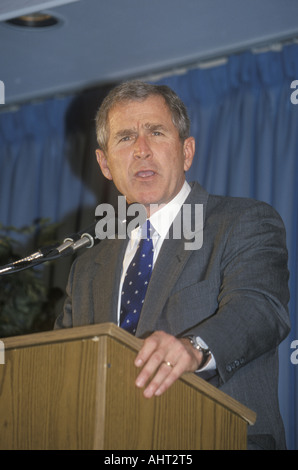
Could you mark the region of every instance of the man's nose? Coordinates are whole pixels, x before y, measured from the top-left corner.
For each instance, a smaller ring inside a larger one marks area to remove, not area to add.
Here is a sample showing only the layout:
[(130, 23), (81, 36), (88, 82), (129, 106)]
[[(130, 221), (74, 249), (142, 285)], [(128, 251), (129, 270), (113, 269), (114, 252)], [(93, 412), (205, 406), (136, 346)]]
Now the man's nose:
[(134, 157), (137, 158), (147, 158), (151, 156), (152, 154), (151, 148), (149, 144), (147, 136), (143, 136), (139, 135), (136, 140), (135, 142), (134, 151)]

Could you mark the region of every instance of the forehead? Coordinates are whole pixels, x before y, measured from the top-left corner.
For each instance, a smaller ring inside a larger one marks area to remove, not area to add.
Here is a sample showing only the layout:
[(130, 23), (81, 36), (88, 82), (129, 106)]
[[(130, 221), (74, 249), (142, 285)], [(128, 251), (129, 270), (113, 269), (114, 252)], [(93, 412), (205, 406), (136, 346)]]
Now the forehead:
[(171, 113), (167, 104), (162, 96), (157, 96), (153, 95), (143, 100), (128, 100), (117, 104), (109, 111), (108, 120), (110, 131), (117, 130), (122, 127), (126, 127), (129, 125), (133, 127), (136, 127), (150, 123), (159, 124), (166, 124), (169, 126), (173, 125)]

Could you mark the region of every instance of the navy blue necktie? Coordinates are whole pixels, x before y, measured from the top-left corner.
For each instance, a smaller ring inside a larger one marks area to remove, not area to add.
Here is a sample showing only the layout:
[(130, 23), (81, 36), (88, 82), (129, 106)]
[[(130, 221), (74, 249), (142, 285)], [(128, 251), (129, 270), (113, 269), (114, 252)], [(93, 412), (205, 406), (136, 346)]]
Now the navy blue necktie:
[(147, 222), (142, 228), (142, 237), (138, 247), (136, 253), (127, 270), (123, 285), (121, 299), (120, 326), (131, 333), (135, 334), (141, 311), (152, 271), (153, 261), (153, 247), (151, 235), (151, 227), (148, 219)]

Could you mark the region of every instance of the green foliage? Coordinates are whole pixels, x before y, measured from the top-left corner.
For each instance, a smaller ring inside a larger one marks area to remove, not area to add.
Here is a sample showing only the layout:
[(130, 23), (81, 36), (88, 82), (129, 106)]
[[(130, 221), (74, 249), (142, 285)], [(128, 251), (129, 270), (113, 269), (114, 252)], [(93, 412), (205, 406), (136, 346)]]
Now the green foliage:
[[(59, 289), (51, 289), (46, 286), (43, 280), (42, 271), (40, 268), (30, 268), (22, 271), (0, 276), (0, 337), (4, 337), (43, 331), (52, 329), (55, 318), (54, 308), (56, 303), (63, 294)], [(37, 246), (44, 246), (46, 242), (50, 244), (54, 242), (52, 238), (56, 229), (55, 225), (48, 226), (46, 219), (38, 222), (39, 231), (35, 225), (18, 229), (11, 227), (3, 227), (0, 223), (0, 266), (4, 266), (21, 258), (17, 251), (21, 245), (15, 238), (23, 236), (31, 236), (35, 234)], [(16, 237), (9, 235), (10, 232), (16, 233)]]

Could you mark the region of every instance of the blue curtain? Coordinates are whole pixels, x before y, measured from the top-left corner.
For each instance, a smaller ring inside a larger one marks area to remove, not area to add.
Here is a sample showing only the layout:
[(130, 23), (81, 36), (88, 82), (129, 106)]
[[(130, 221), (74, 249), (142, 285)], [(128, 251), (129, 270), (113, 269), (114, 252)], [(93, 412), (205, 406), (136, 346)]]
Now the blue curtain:
[[(41, 225), (39, 221), (46, 218), (50, 224), (57, 224), (56, 239), (62, 242), (65, 237), (86, 227), (94, 220), (96, 205), (108, 199), (113, 202), (116, 195), (101, 174), (95, 158), (95, 143), (94, 120), (95, 112), (109, 87), (88, 91), (81, 94), (50, 98), (32, 103), (26, 103), (11, 109), (0, 108), (0, 162), (0, 224), (5, 227), (12, 226), (19, 229), (28, 226), (35, 227), (35, 235), (17, 234), (14, 230), (7, 233), (19, 242), (18, 254), (25, 256), (36, 251), (36, 240)], [(72, 258), (66, 258), (62, 261), (58, 261), (54, 266), (42, 266), (40, 270), (45, 282), (60, 288), (64, 293)], [(56, 307), (58, 313), (62, 306), (62, 300)]]
[(291, 342), (298, 339), (298, 307), (297, 298), (298, 276), (297, 251), (298, 219), (298, 106), (291, 103), (291, 82), (298, 79), (298, 45), (290, 45), (277, 52), (270, 52), (255, 54), (248, 52), (230, 57), (224, 65), (211, 68), (190, 70), (187, 73), (164, 78), (157, 83), (167, 84), (175, 90), (187, 105), (192, 123), (192, 134), (197, 140), (196, 160), (188, 173), (188, 180), (197, 180), (211, 193), (225, 195), (250, 197), (267, 202), (277, 209), (285, 222), (289, 255), (290, 285), (291, 299), (289, 305), (292, 329), (289, 336), (280, 347), (280, 385), (279, 390), (281, 411), (284, 419), (289, 449), (298, 449), (298, 411), (297, 407), (298, 379), (298, 365), (291, 362)]
[(77, 226), (80, 227), (86, 208), (91, 207), (94, 217), (94, 207), (104, 187), (98, 171), (95, 156), (95, 140), (93, 123), (96, 109), (100, 103), (104, 90), (86, 93), (81, 96), (67, 96), (22, 105), (13, 110), (4, 110), (0, 115), (0, 222), (4, 225), (13, 225), (20, 227), (27, 225), (40, 218), (48, 218), (53, 222), (63, 222), (63, 230), (67, 229), (66, 221), (74, 212)]
[[(251, 197), (268, 202), (276, 208), (285, 222), (289, 254), (290, 283), (291, 299), (289, 304), (292, 326), (291, 335), (280, 345), (280, 405), (285, 424), (289, 449), (298, 449), (297, 372), (298, 366), (291, 362), (291, 342), (298, 339), (297, 310), (297, 297), (298, 269), (297, 265), (298, 197), (298, 106), (291, 103), (291, 82), (298, 79), (298, 45), (289, 45), (279, 51), (254, 54), (248, 52), (231, 56), (225, 64), (206, 69), (194, 69), (182, 74), (169, 76), (159, 81), (173, 87), (187, 105), (192, 122), (192, 132), (197, 142), (196, 160), (187, 176), (189, 180), (198, 180), (209, 192), (226, 195)], [(107, 90), (101, 89), (83, 93), (77, 96), (66, 96), (23, 105), (13, 111), (2, 109), (0, 116), (0, 223), (20, 227), (27, 225), (42, 217), (60, 223), (60, 240), (66, 235), (89, 225), (95, 206), (101, 202), (115, 202), (116, 194), (100, 175), (95, 159), (94, 114)], [(50, 281), (65, 288), (69, 266), (68, 262), (59, 263)], [(23, 252), (27, 255), (31, 248), (26, 245)]]

